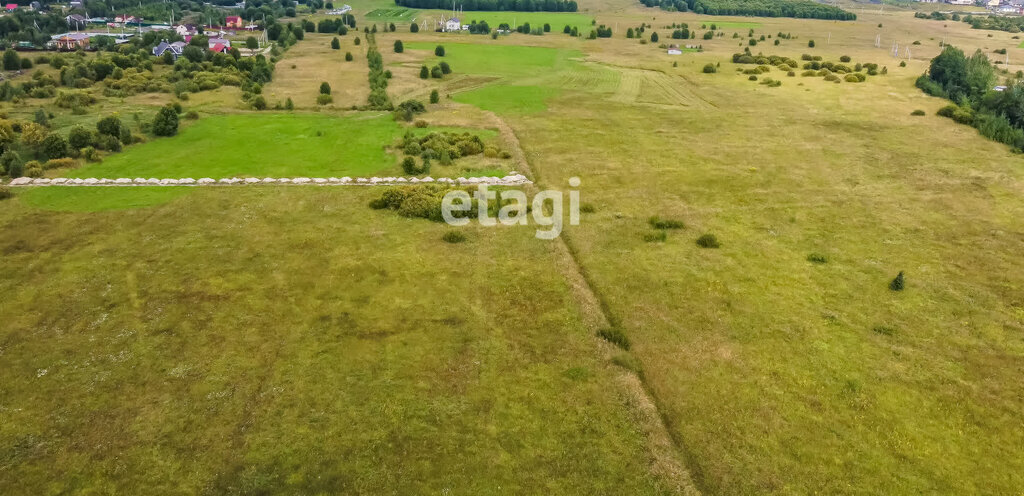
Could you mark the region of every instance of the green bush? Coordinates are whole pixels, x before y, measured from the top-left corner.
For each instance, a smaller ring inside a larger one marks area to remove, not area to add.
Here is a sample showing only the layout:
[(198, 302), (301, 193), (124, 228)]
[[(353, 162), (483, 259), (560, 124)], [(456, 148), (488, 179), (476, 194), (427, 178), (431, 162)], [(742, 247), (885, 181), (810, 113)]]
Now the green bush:
[(926, 115), (926, 112), (925, 111), (920, 109), (917, 109), (912, 112), (911, 113), (912, 116), (922, 116)]
[(667, 219), (657, 216), (653, 216), (648, 219), (649, 224), (652, 228), (659, 229), (681, 229), (685, 227), (683, 222), (675, 219)]
[(71, 158), (57, 158), (55, 159), (51, 159), (45, 162), (43, 165), (44, 170), (48, 170), (60, 168), (71, 168), (77, 166), (77, 161)]
[(717, 69), (715, 65), (711, 63), (707, 63), (702, 69), (703, 73), (707, 73), (708, 74), (717, 72)]
[(715, 235), (713, 234), (704, 234), (697, 239), (696, 242), (697, 245), (703, 248), (719, 248), (720, 244)]
[(333, 102), (333, 97), (329, 94), (324, 94), (320, 93), (317, 97), (316, 101), (318, 105), (325, 105), (329, 104)]
[(900, 271), (896, 277), (890, 282), (889, 286), (890, 290), (895, 291), (903, 291), (905, 287), (905, 281), (904, 272)]
[(896, 333), (896, 329), (892, 327), (883, 325), (879, 325), (872, 328), (873, 332), (883, 335), (888, 336), (892, 336)]
[(8, 199), (12, 197), (13, 197), (13, 195), (8, 187), (6, 187), (0, 186), (0, 201)]
[(658, 230), (653, 232), (647, 233), (644, 234), (643, 239), (646, 242), (665, 242), (667, 239), (667, 231), (663, 230)]
[(818, 253), (812, 253), (807, 256), (807, 261), (817, 264), (825, 264), (829, 261), (825, 255)]
[(430, 103), (433, 104), (439, 103), (439, 95), (438, 91), (435, 89), (431, 91), (429, 99)]
[(612, 327), (608, 328), (603, 328), (597, 331), (597, 336), (615, 345), (624, 350), (629, 350), (631, 346), (630, 340), (628, 338), (622, 330), (616, 327)]
[(442, 240), (448, 243), (455, 244), (464, 242), (468, 239), (462, 232), (456, 231), (448, 231), (442, 236)]
[(438, 45), (435, 49), (435, 56), (441, 57), (445, 56), (445, 49), (443, 45)]

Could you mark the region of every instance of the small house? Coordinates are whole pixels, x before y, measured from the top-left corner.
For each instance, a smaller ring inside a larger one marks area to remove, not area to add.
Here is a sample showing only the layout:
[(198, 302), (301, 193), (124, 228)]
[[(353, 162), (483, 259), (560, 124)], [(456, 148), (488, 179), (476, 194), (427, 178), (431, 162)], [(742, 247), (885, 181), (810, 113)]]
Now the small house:
[(680, 55), (682, 54), (682, 50), (680, 48), (678, 44), (670, 44), (667, 49), (667, 53), (670, 55)]
[(447, 20), (445, 24), (445, 28), (444, 30), (449, 32), (458, 31), (462, 29), (462, 25), (458, 18), (452, 18)]
[(9, 3), (5, 5), (5, 8), (7, 12), (11, 12), (17, 10), (19, 6), (18, 4), (14, 3)]
[(87, 20), (83, 15), (73, 14), (65, 17), (66, 22), (69, 28), (76, 29), (82, 29), (87, 25)]
[(162, 57), (165, 53), (170, 53), (175, 60), (181, 55), (186, 45), (182, 42), (167, 43), (166, 39), (153, 48), (152, 52), (154, 56)]
[(183, 37), (187, 36), (191, 36), (197, 34), (197, 29), (195, 25), (187, 24), (184, 24), (173, 27), (178, 35)]
[[(208, 38), (208, 49), (216, 51), (222, 51), (227, 49), (231, 47), (231, 43), (228, 39), (216, 37)], [(214, 50), (215, 45), (220, 45), (222, 46), (221, 50)]]
[(71, 51), (79, 49), (86, 49), (89, 45), (89, 35), (85, 33), (68, 33), (68, 34), (61, 36), (54, 41), (58, 50), (64, 50)]
[(226, 16), (225, 23), (226, 27), (231, 28), (242, 29), (244, 26), (241, 16)]

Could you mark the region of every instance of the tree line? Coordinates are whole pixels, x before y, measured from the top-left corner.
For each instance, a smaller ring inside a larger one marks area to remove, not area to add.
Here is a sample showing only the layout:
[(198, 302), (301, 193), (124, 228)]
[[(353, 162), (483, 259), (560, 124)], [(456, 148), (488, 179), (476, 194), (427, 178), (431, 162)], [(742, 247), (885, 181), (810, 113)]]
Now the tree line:
[(1009, 80), (1002, 91), (996, 91), (993, 85), (997, 82), (996, 70), (980, 50), (968, 57), (959, 49), (947, 45), (939, 55), (932, 59), (927, 73), (918, 78), (916, 85), (928, 94), (949, 99), (954, 103), (940, 110), (939, 115), (951, 118), (957, 122), (974, 126), (984, 136), (1009, 145), (1018, 151), (1024, 151), (1024, 85), (1021, 81), (1024, 73), (1018, 72), (1014, 79)]
[(807, 0), (640, 0), (642, 4), (648, 7), (658, 7), (668, 11), (692, 11), (698, 14), (770, 17), (782, 17), (807, 18), (833, 20), (856, 20), (856, 15), (834, 6), (822, 4)]
[[(536, 11), (555, 12), (576, 12), (578, 8), (577, 2), (573, 0), (465, 0), (458, 3), (462, 9), (470, 11), (515, 11), (532, 12)], [(420, 9), (450, 9), (452, 5), (444, 0), (395, 0), (396, 4), (401, 6)]]

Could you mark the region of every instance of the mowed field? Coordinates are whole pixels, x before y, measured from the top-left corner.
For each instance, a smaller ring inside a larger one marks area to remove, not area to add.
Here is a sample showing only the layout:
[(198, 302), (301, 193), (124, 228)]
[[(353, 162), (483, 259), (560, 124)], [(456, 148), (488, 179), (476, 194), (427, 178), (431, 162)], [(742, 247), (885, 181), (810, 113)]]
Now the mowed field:
[[(526, 161), (538, 188), (566, 189), (570, 177), (581, 178), (581, 201), (593, 210), (554, 243), (533, 239), (534, 226), (465, 228), (466, 243), (442, 243), (445, 225), (369, 209), (373, 188), (37, 188), (0, 203), (2, 238), (0, 361), (0, 486), (5, 494), (183, 492), (266, 494), (366, 493), (737, 494), (1016, 494), (1024, 484), (1024, 382), (1024, 260), (1024, 158), (935, 113), (946, 102), (926, 96), (912, 85), (944, 40), (968, 51), (1008, 48), (1013, 72), (1024, 55), (1010, 33), (974, 30), (964, 23), (915, 20), (911, 12), (854, 6), (858, 22), (700, 16), (643, 8), (622, 0), (586, 4), (582, 15), (617, 29), (612, 39), (584, 40), (560, 34), (491, 37), (429, 32), (376, 33), (395, 103), (439, 90), (442, 100), (420, 115), (434, 130), (453, 125), (483, 132)], [(320, 78), (334, 77), (339, 52), (309, 35), (278, 62), (270, 101), (291, 96), (302, 112), (254, 114), (203, 99), (203, 116), (175, 138), (150, 141), (63, 176), (298, 175), (400, 172), (382, 144), (405, 132), (388, 114), (341, 110), (365, 102), (366, 60), (360, 55), (337, 84), (335, 105), (311, 113)], [(755, 53), (879, 63), (888, 72), (861, 83), (834, 83), (772, 69), (751, 82), (730, 59), (747, 46)], [(630, 337), (628, 352), (593, 336), (607, 321)], [(652, 215), (681, 221), (661, 242), (647, 242)], [(419, 67), (446, 60), (455, 72), (442, 79), (419, 80)], [(661, 37), (659, 44), (624, 38), (625, 28), (645, 23)], [(683, 21), (698, 30), (695, 41), (671, 40), (667, 25)], [(670, 57), (660, 43), (700, 43), (705, 50)], [(905, 68), (887, 52), (893, 41), (914, 51)], [(716, 250), (697, 247), (696, 238), (713, 233), (722, 243)], [(887, 283), (904, 270), (907, 290), (893, 293)], [(724, 35), (703, 41), (700, 25), (713, 23)], [(358, 12), (389, 8), (384, 2), (368, 2)], [(405, 54), (391, 52), (396, 38), (405, 42)]]

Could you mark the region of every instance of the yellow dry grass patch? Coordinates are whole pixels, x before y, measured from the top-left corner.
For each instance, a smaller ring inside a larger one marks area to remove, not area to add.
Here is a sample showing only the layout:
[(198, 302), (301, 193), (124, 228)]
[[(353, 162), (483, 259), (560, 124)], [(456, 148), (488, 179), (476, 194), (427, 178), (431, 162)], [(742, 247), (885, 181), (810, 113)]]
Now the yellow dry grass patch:
[[(316, 102), (321, 82), (328, 82), (332, 88), (333, 108), (343, 108), (365, 104), (369, 94), (368, 71), (365, 53), (366, 47), (365, 39), (359, 46), (354, 46), (354, 38), (363, 34), (352, 31), (346, 36), (338, 36), (341, 46), (339, 50), (331, 49), (330, 42), (337, 35), (306, 33), (305, 40), (290, 48), (276, 66), (273, 81), (264, 88), (263, 92), (269, 104), (291, 98), (296, 108), (317, 108)], [(348, 62), (344, 61), (346, 52), (351, 52), (355, 60)]]

